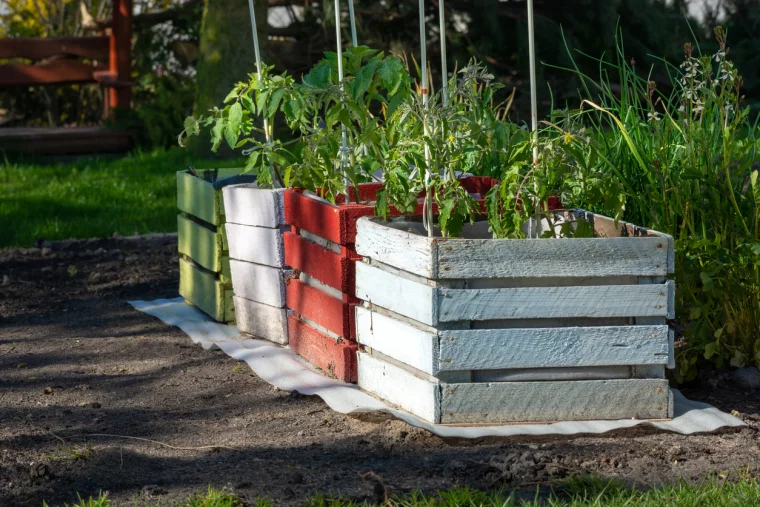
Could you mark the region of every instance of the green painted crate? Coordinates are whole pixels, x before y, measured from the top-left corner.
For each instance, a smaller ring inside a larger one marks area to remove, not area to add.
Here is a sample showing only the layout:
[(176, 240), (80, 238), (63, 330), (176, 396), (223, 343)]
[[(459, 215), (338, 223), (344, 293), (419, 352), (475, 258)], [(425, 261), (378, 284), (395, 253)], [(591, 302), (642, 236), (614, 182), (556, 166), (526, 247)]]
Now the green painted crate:
[[(214, 189), (212, 183), (203, 179), (192, 175), (187, 171), (179, 171), (177, 175), (178, 237), (178, 249), (180, 256), (180, 282), (179, 293), (188, 302), (197, 307), (217, 321), (230, 323), (235, 321), (227, 241), (224, 224), (225, 220), (222, 191)], [(240, 169), (219, 169), (217, 179), (239, 174)], [(195, 171), (201, 175), (208, 171)]]

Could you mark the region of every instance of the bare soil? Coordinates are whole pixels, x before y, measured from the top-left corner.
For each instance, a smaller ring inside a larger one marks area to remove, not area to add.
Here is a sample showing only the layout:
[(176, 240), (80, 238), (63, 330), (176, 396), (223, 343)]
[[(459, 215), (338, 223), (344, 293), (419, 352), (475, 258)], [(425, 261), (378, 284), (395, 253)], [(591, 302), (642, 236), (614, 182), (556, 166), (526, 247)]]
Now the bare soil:
[(639, 429), (601, 436), (523, 438), (447, 441), (393, 419), (357, 419), (332, 412), (319, 398), (277, 390), (219, 351), (202, 351), (180, 331), (129, 307), (127, 300), (176, 297), (178, 276), (175, 236), (155, 236), (151, 239), (123, 238), (43, 244), (42, 248), (0, 250), (0, 506), (57, 505), (106, 490), (117, 505), (132, 505), (136, 501), (171, 503), (210, 486), (227, 489), (249, 503), (262, 496), (283, 504), (299, 504), (315, 493), (381, 501), (386, 493), (397, 494), (419, 489), (429, 491), (461, 485), (479, 488), (508, 487), (532, 496), (537, 485), (547, 485), (567, 475), (597, 475), (650, 486), (680, 478), (695, 482), (713, 473), (759, 470), (760, 394), (734, 388), (720, 372), (706, 375), (702, 382), (684, 390), (685, 396), (711, 403), (725, 411), (738, 411), (750, 427), (708, 435), (686, 436)]

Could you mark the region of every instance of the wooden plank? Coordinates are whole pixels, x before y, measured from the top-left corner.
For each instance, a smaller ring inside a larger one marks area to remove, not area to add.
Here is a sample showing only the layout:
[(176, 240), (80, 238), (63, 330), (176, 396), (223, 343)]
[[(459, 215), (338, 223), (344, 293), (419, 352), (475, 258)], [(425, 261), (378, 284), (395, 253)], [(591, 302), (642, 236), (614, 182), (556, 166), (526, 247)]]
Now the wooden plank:
[(219, 273), (223, 270), (222, 262), (223, 258), (222, 243), (222, 235), (209, 228), (192, 221), (180, 214), (177, 218), (178, 234), (178, 252), (187, 256), (201, 266), (211, 271)]
[(543, 368), (667, 364), (669, 356), (668, 326), (601, 326), (596, 327), (481, 330), (462, 330), (440, 331), (440, 355), (438, 370), (476, 370), (530, 368)]
[[(537, 287), (494, 289), (439, 289), (437, 314), (440, 322), (452, 322), (464, 320), (521, 319), (541, 318), (671, 316), (674, 312), (673, 281), (658, 285), (596, 286), (570, 287)], [(432, 305), (426, 306), (426, 301), (420, 301), (421, 309), (413, 308), (416, 314), (423, 310), (435, 314), (436, 308)], [(410, 304), (406, 302), (398, 313), (411, 317)]]
[(193, 265), (187, 260), (180, 258), (180, 281), (179, 292), (181, 296), (218, 322), (229, 322), (235, 319), (231, 307), (231, 290), (229, 295), (225, 293), (225, 288), (220, 280), (208, 273)]
[(399, 361), (411, 367), (431, 375), (437, 374), (438, 358), (438, 336), (433, 328), (425, 329), (404, 323), (392, 317), (358, 306), (356, 306), (356, 335), (358, 343)]
[(364, 262), (358, 262), (356, 266), (356, 296), (360, 299), (428, 325), (434, 325), (438, 323), (438, 300), (436, 288), (407, 278)]
[(426, 278), (436, 278), (436, 249), (427, 238), (393, 226), (378, 219), (363, 218), (357, 222), (356, 250), (357, 254)]
[(240, 297), (235, 294), (234, 299), (235, 314), (237, 326), (240, 331), (248, 334), (280, 344), (288, 344), (287, 315), (287, 311), (283, 308), (279, 308)]
[(447, 384), (441, 385), (441, 423), (480, 423), (541, 422), (584, 420), (645, 419), (663, 419), (673, 417), (673, 402), (667, 380), (653, 379), (632, 379), (628, 380), (608, 380), (561, 382), (516, 382)]
[(347, 382), (356, 382), (357, 376), (357, 361), (356, 357), (357, 345), (345, 340), (337, 340), (318, 331), (291, 315), (288, 319), (289, 346), (298, 354), (314, 365), (323, 370), (331, 376)]
[(0, 88), (4, 88), (24, 86), (35, 86), (61, 84), (74, 84), (95, 82), (93, 73), (106, 68), (101, 66), (95, 66), (77, 60), (61, 59), (33, 65), (17, 63), (9, 63), (0, 65)]
[(40, 60), (54, 56), (65, 55), (103, 61), (108, 61), (109, 53), (109, 36), (93, 36), (89, 37), (32, 38), (6, 38), (0, 39), (0, 59), (20, 58), (32, 60)]
[[(198, 218), (212, 225), (218, 226), (224, 223), (224, 208), (221, 190), (215, 190), (212, 183), (201, 178), (193, 176), (187, 171), (178, 171), (177, 176), (177, 207), (182, 211)], [(220, 179), (240, 173), (240, 168), (225, 168), (218, 170), (218, 178)], [(200, 176), (208, 171), (196, 171)]]
[(0, 128), (0, 151), (27, 153), (37, 155), (61, 155), (86, 153), (92, 154), (94, 150), (98, 153), (122, 152), (129, 151), (131, 144), (129, 134), (125, 131), (115, 129), (96, 127), (48, 128), (39, 127), (27, 128), (15, 128)]
[(636, 369), (632, 366), (595, 366), (592, 367), (531, 368), (527, 368), (472, 371), (472, 382), (500, 382), (557, 381), (603, 380), (636, 378)]
[(439, 386), (429, 381), (416, 376), (408, 371), (359, 351), (358, 356), (358, 384), (360, 388), (373, 394), (427, 421), (437, 423), (440, 419)]
[(438, 277), (459, 279), (474, 278), (543, 277), (662, 276), (667, 275), (668, 257), (667, 241), (662, 238), (589, 238), (497, 240), (493, 239), (442, 239), (437, 243)]
[(226, 222), (244, 225), (275, 228), (285, 224), (284, 217), (283, 197), (284, 189), (260, 189), (251, 184), (226, 186), (223, 190), (223, 194)]
[(232, 259), (230, 263), (235, 294), (243, 298), (275, 307), (281, 308), (285, 307), (285, 291), (286, 279), (292, 272), (283, 269)]
[(297, 316), (302, 316), (340, 337), (348, 339), (355, 339), (355, 328), (353, 324), (353, 305), (336, 298), (314, 287), (308, 285), (297, 279), (291, 279), (287, 285), (286, 291), (287, 307), (295, 312)]
[(350, 296), (355, 295), (355, 262), (359, 257), (350, 249), (346, 247), (340, 247), (340, 253), (336, 253), (325, 247), (293, 233), (287, 231), (284, 235), (285, 253), (285, 263), (293, 268), (305, 273), (325, 284)]
[(229, 254), (232, 259), (281, 268), (285, 266), (285, 256), (282, 233), (277, 229), (258, 227), (227, 223), (226, 228), (228, 238), (232, 239), (229, 243)]

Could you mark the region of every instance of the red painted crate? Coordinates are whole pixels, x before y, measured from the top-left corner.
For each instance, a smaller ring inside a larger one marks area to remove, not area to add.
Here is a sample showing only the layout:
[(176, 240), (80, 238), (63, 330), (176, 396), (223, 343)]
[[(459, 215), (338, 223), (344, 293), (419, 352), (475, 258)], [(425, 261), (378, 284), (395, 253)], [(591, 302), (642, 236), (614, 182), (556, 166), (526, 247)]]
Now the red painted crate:
[[(355, 297), (355, 282), (356, 262), (362, 258), (355, 253), (356, 223), (359, 217), (374, 216), (374, 201), (382, 185), (377, 183), (361, 184), (358, 189), (359, 200), (366, 204), (346, 203), (342, 195), (335, 205), (295, 189), (286, 190), (284, 197), (285, 220), (292, 230), (284, 234), (286, 264), (305, 275), (304, 280), (292, 279), (286, 287), (287, 307), (295, 312), (289, 321), (289, 339), (291, 348), (315, 365), (342, 380), (355, 383), (357, 371), (354, 314), (354, 307), (362, 302)], [(498, 182), (490, 177), (467, 177), (460, 182), (472, 194), (478, 194), (482, 198)], [(422, 215), (422, 201), (414, 212)], [(402, 215), (397, 210), (391, 209), (391, 215)], [(355, 200), (355, 192), (351, 190), (350, 199)]]

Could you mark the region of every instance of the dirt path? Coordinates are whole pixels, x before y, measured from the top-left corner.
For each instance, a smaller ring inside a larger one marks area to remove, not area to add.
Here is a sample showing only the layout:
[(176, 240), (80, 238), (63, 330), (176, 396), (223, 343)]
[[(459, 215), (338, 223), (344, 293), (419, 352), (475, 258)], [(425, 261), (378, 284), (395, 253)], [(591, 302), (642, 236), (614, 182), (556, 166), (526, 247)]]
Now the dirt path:
[[(448, 488), (456, 484), (485, 488), (505, 484), (533, 491), (536, 483), (546, 483), (567, 474), (592, 474), (651, 484), (680, 477), (694, 481), (713, 471), (759, 470), (760, 395), (721, 385), (684, 390), (686, 396), (707, 401), (726, 411), (737, 410), (752, 427), (720, 434), (686, 437), (640, 429), (602, 437), (515, 439), (459, 442), (445, 441), (395, 420), (361, 420), (331, 412), (320, 399), (277, 390), (219, 351), (209, 352), (193, 345), (183, 333), (129, 307), (127, 299), (175, 297), (177, 284), (176, 241), (162, 236), (153, 241), (121, 240), (79, 242), (42, 249), (0, 251), (0, 506), (40, 505), (43, 499), (53, 505), (104, 490), (119, 504), (132, 505), (136, 498), (174, 500), (211, 485), (227, 488), (247, 501), (264, 496), (285, 504), (297, 504), (315, 492), (358, 498), (382, 498), (385, 487), (390, 493)], [(166, 444), (94, 434), (128, 436), (159, 441)]]

